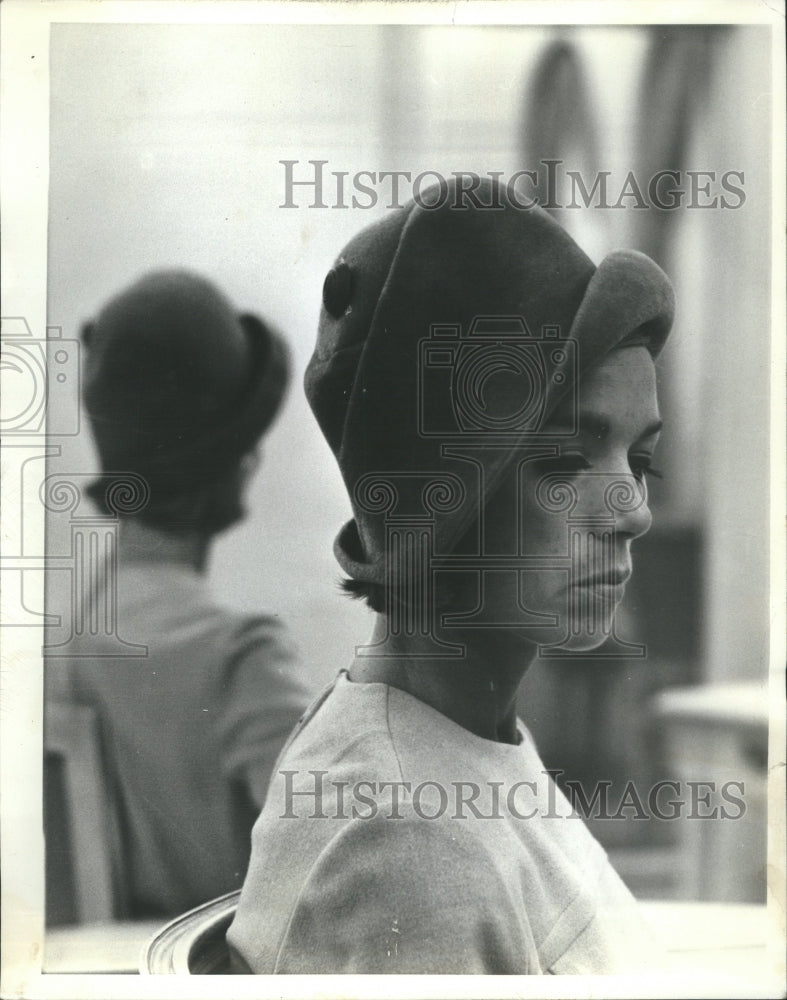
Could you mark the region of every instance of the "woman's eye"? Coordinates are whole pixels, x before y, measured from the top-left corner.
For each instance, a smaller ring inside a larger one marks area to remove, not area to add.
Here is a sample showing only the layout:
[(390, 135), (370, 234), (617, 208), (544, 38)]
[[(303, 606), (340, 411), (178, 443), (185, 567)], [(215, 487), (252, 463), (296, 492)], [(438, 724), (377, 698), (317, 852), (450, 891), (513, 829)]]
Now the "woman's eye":
[(550, 473), (557, 474), (573, 475), (591, 468), (590, 462), (582, 455), (578, 453), (564, 453), (557, 456), (538, 460), (535, 464), (538, 471), (544, 474)]
[(639, 480), (643, 480), (647, 476), (651, 476), (659, 479), (663, 478), (662, 473), (652, 467), (652, 456), (645, 454), (641, 455), (634, 455), (630, 456), (629, 461), (630, 467), (634, 476)]

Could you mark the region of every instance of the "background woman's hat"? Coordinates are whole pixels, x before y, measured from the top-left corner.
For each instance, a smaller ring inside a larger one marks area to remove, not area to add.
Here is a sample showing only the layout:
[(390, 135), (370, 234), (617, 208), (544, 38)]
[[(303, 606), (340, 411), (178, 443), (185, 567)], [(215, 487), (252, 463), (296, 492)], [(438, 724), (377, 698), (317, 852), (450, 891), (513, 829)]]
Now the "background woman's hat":
[[(384, 583), (387, 517), (432, 516), (436, 555), (450, 552), (515, 459), (515, 446), (538, 440), (540, 427), (565, 394), (575, 391), (582, 374), (636, 330), (655, 357), (671, 329), (675, 298), (668, 278), (650, 258), (633, 251), (613, 252), (596, 268), (565, 230), (540, 208), (521, 209), (507, 200), (504, 189), (488, 180), (467, 200), (454, 180), (448, 183), (447, 197), (425, 195), (364, 230), (347, 245), (325, 281), (317, 344), (305, 376), (306, 397), (337, 460), (352, 502), (355, 519), (341, 531), (334, 549), (345, 572), (357, 581)], [(430, 515), (424, 508), (426, 481), (444, 481), (443, 497), (453, 490), (461, 497), (455, 504), (444, 498)], [(458, 458), (458, 450), (474, 443), (484, 449), (483, 480), (470, 458)]]
[(216, 478), (253, 447), (272, 422), (280, 408), (289, 378), (289, 353), (284, 340), (257, 316), (237, 313), (226, 298), (210, 281), (187, 271), (171, 270), (150, 273), (108, 302), (95, 320), (83, 325), (82, 338), (87, 348), (83, 394), (103, 468), (109, 471), (135, 471), (170, 492), (186, 490)]

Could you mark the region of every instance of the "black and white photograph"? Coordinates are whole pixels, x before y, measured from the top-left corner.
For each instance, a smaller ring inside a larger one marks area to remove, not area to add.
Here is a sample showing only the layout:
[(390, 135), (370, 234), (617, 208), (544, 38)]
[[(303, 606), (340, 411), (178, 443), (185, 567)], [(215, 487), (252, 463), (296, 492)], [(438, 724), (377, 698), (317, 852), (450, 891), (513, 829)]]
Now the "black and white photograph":
[(751, 3), (375, 3), (5, 0), (2, 17), (2, 756), (2, 997), (777, 997), (785, 995), (784, 232), (784, 4)]

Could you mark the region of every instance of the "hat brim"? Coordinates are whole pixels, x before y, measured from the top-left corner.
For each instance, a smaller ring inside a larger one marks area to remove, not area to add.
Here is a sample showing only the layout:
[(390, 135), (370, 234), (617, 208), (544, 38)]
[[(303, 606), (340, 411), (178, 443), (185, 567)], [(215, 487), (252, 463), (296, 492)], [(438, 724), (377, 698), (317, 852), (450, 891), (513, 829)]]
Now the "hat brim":
[(674, 291), (668, 278), (658, 265), (644, 254), (629, 250), (618, 250), (605, 257), (591, 278), (574, 319), (569, 335), (580, 344), (580, 371), (589, 369), (636, 331), (654, 358), (659, 354), (672, 326), (675, 309)]

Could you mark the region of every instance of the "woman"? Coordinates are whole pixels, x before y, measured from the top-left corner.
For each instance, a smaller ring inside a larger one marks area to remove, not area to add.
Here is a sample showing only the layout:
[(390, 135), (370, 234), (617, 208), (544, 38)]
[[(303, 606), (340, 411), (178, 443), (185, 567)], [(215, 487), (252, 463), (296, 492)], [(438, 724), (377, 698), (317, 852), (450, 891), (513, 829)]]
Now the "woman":
[[(122, 827), (122, 859), (118, 857), (118, 913), (136, 918), (174, 915), (240, 886), (248, 862), (250, 829), (265, 797), (271, 770), (288, 734), (313, 696), (299, 673), (280, 621), (274, 615), (242, 613), (215, 600), (207, 584), (207, 564), (215, 537), (245, 517), (246, 491), (266, 434), (280, 410), (290, 373), (287, 343), (258, 317), (237, 311), (219, 288), (199, 275), (181, 269), (150, 272), (114, 296), (82, 330), (86, 356), (83, 400), (95, 439), (102, 472), (88, 490), (102, 513), (118, 515), (118, 562), (108, 564), (80, 611), (87, 622), (111, 604), (123, 640), (137, 646), (137, 656), (118, 657), (114, 638), (84, 627), (46, 667), (47, 699), (92, 707), (100, 724), (104, 778), (116, 799)], [(144, 503), (136, 510), (117, 511), (112, 505), (128, 476), (145, 483)], [(62, 824), (58, 814), (50, 816), (48, 850), (54, 856)], [(62, 903), (53, 889), (50, 910), (55, 914)]]
[(451, 185), (429, 203), (411, 204), (356, 236), (326, 279), (318, 343), (306, 376), (306, 394), (343, 473), (355, 514), (334, 546), (350, 592), (363, 597), (377, 613), (373, 638), (301, 721), (279, 760), (268, 800), (253, 833), (252, 861), (229, 939), (239, 966), (257, 972), (609, 973), (641, 968), (657, 957), (634, 901), (552, 781), (514, 710), (518, 685), (529, 664), (543, 647), (591, 651), (607, 638), (631, 568), (631, 545), (650, 525), (645, 482), (660, 428), (654, 361), (672, 323), (673, 297), (669, 281), (650, 259), (630, 251), (612, 254), (597, 268), (544, 211), (521, 211), (492, 186), (473, 200)]

